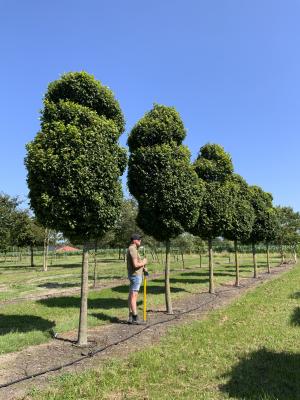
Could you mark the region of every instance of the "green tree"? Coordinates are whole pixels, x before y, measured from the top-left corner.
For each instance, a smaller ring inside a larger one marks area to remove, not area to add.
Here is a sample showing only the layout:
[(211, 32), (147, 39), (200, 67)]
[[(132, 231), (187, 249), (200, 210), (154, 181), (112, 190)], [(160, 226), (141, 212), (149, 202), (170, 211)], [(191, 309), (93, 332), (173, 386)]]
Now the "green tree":
[(173, 313), (170, 292), (170, 240), (176, 237), (193, 226), (198, 216), (199, 209), (203, 188), (190, 162), (190, 151), (181, 144), (186, 135), (183, 123), (178, 113), (174, 108), (161, 105), (154, 105), (153, 109), (144, 116), (133, 128), (129, 136), (128, 141), (130, 152), (128, 176), (128, 186), (131, 194), (137, 199), (139, 208), (137, 218), (138, 225), (145, 233), (152, 236), (158, 241), (165, 242), (166, 248), (165, 277), (165, 296), (167, 313)]
[(222, 235), (227, 213), (228, 201), (224, 187), (226, 182), (232, 175), (233, 167), (230, 155), (226, 153), (222, 146), (208, 143), (201, 148), (194, 165), (198, 177), (205, 182), (205, 188), (203, 200), (199, 211), (199, 217), (196, 224), (191, 230), (193, 234), (201, 237), (202, 239), (207, 240), (209, 257), (209, 292), (214, 294), (213, 263), (213, 255), (212, 242), (215, 237)]
[(250, 235), (246, 242), (252, 245), (253, 262), (254, 272), (254, 278), (257, 278), (257, 269), (256, 248), (256, 244), (260, 243), (265, 241), (267, 236), (271, 232), (268, 232), (270, 217), (269, 211), (272, 207), (272, 195), (263, 191), (260, 187), (256, 186), (250, 186), (249, 189), (250, 196), (249, 199), (252, 207), (254, 211), (254, 221)]
[(19, 206), (20, 202), (17, 197), (12, 197), (4, 193), (0, 193), (0, 249), (6, 253), (8, 247), (12, 245), (12, 229), (15, 218), (15, 215), (17, 211), (17, 207)]
[(45, 229), (40, 225), (39, 225), (35, 219), (30, 216), (28, 211), (27, 210), (23, 211), (19, 211), (15, 213), (13, 226), (12, 229), (12, 244), (21, 247), (30, 247), (30, 263), (31, 267), (34, 267), (34, 247), (43, 245), (45, 233)]
[(267, 260), (267, 265), (268, 273), (272, 272), (271, 271), (270, 262), (269, 251), (269, 247), (270, 243), (275, 242), (277, 237), (278, 237), (279, 233), (280, 226), (279, 225), (279, 221), (276, 208), (272, 207), (267, 210), (265, 217), (265, 235), (264, 240), (266, 244)]
[(300, 242), (300, 233), (299, 235), (300, 227), (300, 213), (295, 211), (290, 207), (280, 207), (280, 206), (276, 208), (278, 219), (279, 226), (277, 239), (276, 240), (280, 247), (282, 258), (282, 262), (284, 262), (284, 247), (287, 246), (292, 250), (295, 263), (297, 260), (297, 255), (296, 250), (297, 246)]
[(235, 285), (239, 287), (239, 269), (238, 250), (237, 246), (239, 241), (244, 242), (248, 240), (251, 234), (255, 217), (254, 211), (250, 199), (251, 197), (248, 185), (243, 178), (234, 173), (230, 180), (227, 181), (225, 187), (225, 197), (226, 197), (228, 206), (226, 212), (226, 220), (224, 226), (224, 237), (234, 241), (235, 256), (236, 278)]
[(27, 145), (27, 156), (25, 161), (28, 172), (27, 180), (29, 188), (30, 204), (40, 222), (48, 228), (59, 231), (72, 240), (79, 239), (85, 243), (83, 251), (80, 318), (78, 337), (78, 345), (87, 344), (87, 305), (88, 283), (88, 245), (113, 227), (122, 203), (122, 192), (120, 178), (126, 166), (126, 152), (118, 145), (118, 140), (124, 128), (124, 118), (119, 105), (110, 89), (101, 85), (94, 77), (84, 72), (65, 73), (59, 80), (50, 83), (45, 98), (41, 118), (41, 130), (32, 142)]

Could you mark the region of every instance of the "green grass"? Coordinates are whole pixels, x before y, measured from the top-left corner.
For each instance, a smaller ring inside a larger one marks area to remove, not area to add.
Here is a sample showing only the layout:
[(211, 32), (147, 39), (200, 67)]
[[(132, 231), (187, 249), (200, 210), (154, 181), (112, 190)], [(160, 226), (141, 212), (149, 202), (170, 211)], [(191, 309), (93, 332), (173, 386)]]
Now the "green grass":
[(212, 313), (204, 321), (195, 321), (187, 325), (175, 328), (161, 340), (160, 344), (146, 349), (130, 356), (125, 360), (113, 360), (106, 362), (97, 369), (80, 374), (65, 374), (54, 382), (48, 391), (34, 391), (30, 398), (37, 400), (55, 400), (144, 399), (185, 399), (214, 400), (223, 399), (258, 400), (300, 400), (300, 270), (299, 266), (277, 279), (267, 283), (241, 297), (232, 305)]
[[(17, 303), (0, 305), (0, 354), (7, 353), (20, 350), (30, 345), (43, 343), (51, 340), (50, 330), (53, 329), (60, 333), (76, 330), (78, 326), (78, 320), (80, 301), (79, 295), (73, 295), (63, 296), (34, 301), (24, 301)], [(126, 319), (128, 312), (127, 306), (128, 284), (109, 289), (90, 291), (89, 300), (88, 323), (89, 327), (97, 326), (108, 323), (116, 318)], [(173, 301), (190, 294), (208, 290), (208, 272), (207, 267), (197, 268), (198, 257), (191, 256), (186, 258), (186, 266), (194, 267), (194, 270), (178, 272), (173, 272), (170, 279), (172, 296)], [(164, 308), (164, 281), (163, 276), (148, 282), (148, 309)], [(224, 258), (216, 257), (215, 278), (217, 284), (234, 279), (234, 268), (230, 265), (224, 263)], [(126, 268), (124, 263), (112, 262), (102, 266), (101, 270), (102, 280), (118, 274), (125, 277)], [(241, 268), (241, 276), (252, 276), (252, 266), (247, 260)], [(71, 276), (67, 278), (63, 274), (55, 276), (55, 280), (59, 285), (63, 282), (70, 284)], [(43, 275), (42, 279), (40, 275), (34, 280), (48, 282), (52, 281)], [(64, 271), (73, 269), (73, 264), (64, 266)], [(150, 264), (150, 271), (157, 270), (159, 266)], [(17, 294), (23, 293), (21, 288), (16, 288)], [(180, 264), (173, 264), (173, 268), (179, 268)], [(16, 281), (15, 285), (19, 285), (20, 281)], [(139, 300), (139, 307), (143, 306)], [(27, 277), (31, 282), (33, 278)], [(49, 274), (53, 275), (53, 270)]]

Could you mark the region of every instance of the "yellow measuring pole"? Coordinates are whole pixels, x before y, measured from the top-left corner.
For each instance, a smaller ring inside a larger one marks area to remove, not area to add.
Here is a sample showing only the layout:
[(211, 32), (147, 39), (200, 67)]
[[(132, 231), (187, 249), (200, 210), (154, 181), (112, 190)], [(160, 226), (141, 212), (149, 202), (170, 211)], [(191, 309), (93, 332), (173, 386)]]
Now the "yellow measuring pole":
[(144, 290), (143, 305), (143, 319), (145, 323), (147, 320), (147, 278), (145, 273), (144, 276), (144, 282), (143, 286)]

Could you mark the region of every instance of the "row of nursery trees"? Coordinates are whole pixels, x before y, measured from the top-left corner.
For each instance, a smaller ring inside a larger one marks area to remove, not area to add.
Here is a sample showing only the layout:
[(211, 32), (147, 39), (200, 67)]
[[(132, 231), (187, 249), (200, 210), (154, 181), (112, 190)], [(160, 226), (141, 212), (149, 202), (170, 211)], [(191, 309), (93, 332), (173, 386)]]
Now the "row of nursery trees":
[[(41, 113), (41, 129), (32, 142), (27, 145), (27, 155), (25, 162), (27, 168), (30, 204), (39, 222), (49, 229), (55, 229), (74, 241), (84, 242), (82, 269), (80, 318), (77, 343), (84, 346), (87, 342), (88, 251), (90, 243), (101, 237), (114, 226), (119, 214), (123, 196), (120, 178), (128, 164), (128, 187), (138, 204), (137, 224), (147, 234), (166, 245), (165, 277), (166, 313), (173, 313), (170, 292), (170, 240), (185, 232), (189, 232), (207, 241), (209, 249), (210, 292), (214, 292), (212, 240), (220, 236), (234, 241), (236, 252), (236, 285), (239, 285), (239, 269), (237, 253), (237, 243), (252, 243), (254, 255), (257, 242), (265, 242), (267, 246), (278, 236), (279, 227), (276, 211), (272, 204), (272, 196), (256, 186), (249, 187), (243, 178), (234, 173), (231, 157), (218, 144), (208, 144), (202, 147), (195, 162), (191, 163), (189, 150), (183, 143), (186, 133), (182, 120), (174, 108), (156, 104), (133, 128), (128, 137), (129, 157), (118, 141), (125, 128), (124, 117), (120, 107), (111, 90), (85, 72), (66, 73), (58, 80), (50, 83), (44, 98), (44, 106)], [(291, 210), (298, 225), (293, 228), (289, 241), (294, 244), (298, 242), (299, 215)]]

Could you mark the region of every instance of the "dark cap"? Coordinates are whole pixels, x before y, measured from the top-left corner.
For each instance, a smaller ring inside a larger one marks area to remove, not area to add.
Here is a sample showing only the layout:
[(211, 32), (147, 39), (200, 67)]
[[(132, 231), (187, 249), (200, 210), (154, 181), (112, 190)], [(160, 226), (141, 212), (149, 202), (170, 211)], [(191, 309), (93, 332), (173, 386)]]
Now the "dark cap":
[(138, 234), (134, 233), (136, 234), (132, 234), (131, 237), (131, 241), (136, 240), (141, 240), (142, 236)]

